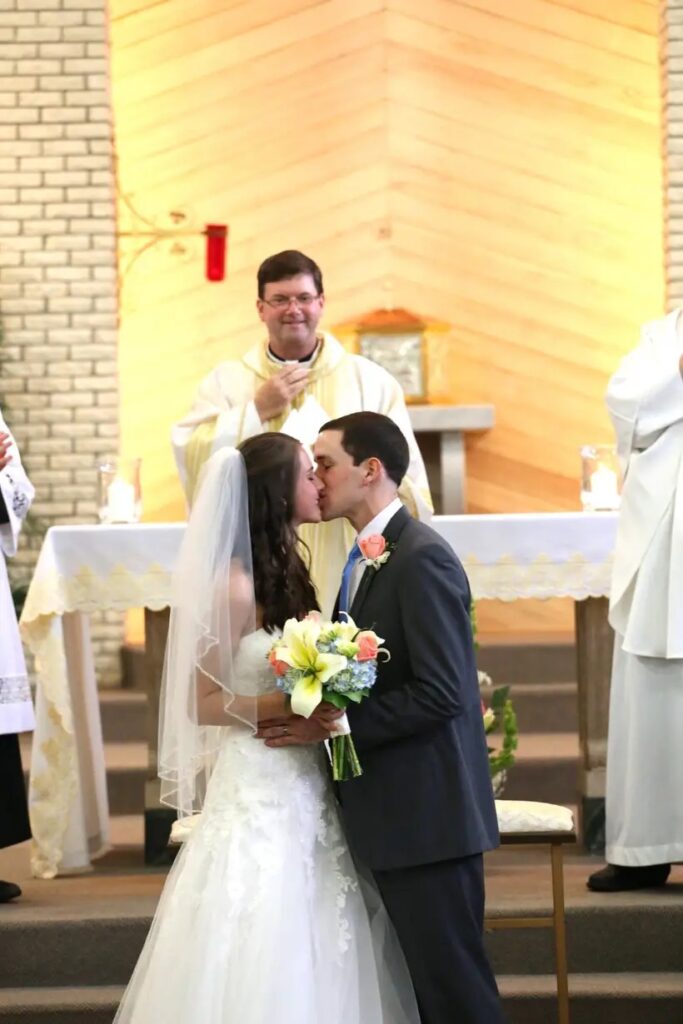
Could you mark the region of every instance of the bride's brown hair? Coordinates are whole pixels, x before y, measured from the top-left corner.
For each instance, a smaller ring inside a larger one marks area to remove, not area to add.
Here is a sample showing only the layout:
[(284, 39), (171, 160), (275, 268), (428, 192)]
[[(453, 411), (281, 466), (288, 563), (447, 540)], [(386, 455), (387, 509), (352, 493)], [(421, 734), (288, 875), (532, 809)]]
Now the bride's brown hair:
[(299, 550), (302, 545), (293, 526), (296, 488), (300, 464), (299, 459), (300, 443), (286, 434), (267, 432), (248, 439), (238, 446), (246, 466), (255, 595), (256, 602), (262, 612), (264, 628), (269, 631), (282, 627), (288, 618), (303, 618), (310, 610), (319, 610), (316, 592), (309, 575), (309, 570)]

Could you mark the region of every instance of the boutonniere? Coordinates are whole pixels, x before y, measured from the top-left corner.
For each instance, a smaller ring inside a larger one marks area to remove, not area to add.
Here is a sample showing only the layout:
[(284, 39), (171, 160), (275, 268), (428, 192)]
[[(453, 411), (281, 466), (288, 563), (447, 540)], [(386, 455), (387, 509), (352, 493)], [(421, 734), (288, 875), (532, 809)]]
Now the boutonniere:
[(358, 541), (359, 547), (367, 565), (377, 570), (387, 561), (391, 553), (391, 547), (387, 545), (386, 538), (380, 534), (373, 534)]

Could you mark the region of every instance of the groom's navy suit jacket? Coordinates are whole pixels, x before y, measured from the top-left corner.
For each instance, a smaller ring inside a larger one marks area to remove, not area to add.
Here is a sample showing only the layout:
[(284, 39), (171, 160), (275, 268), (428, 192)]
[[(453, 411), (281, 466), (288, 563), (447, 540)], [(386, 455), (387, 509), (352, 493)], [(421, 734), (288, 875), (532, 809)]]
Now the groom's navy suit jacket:
[(366, 567), (349, 612), (359, 628), (372, 628), (383, 638), (392, 658), (379, 664), (377, 680), (370, 694), (360, 705), (350, 704), (348, 715), (356, 748), (363, 767), (363, 776), (339, 784), (338, 791), (349, 842), (361, 860), (373, 870), (390, 870), (473, 855), (498, 846), (499, 838), (491, 784), (469, 613), (470, 591), (466, 573), (451, 548), (431, 527), (415, 521), (404, 507), (389, 521), (384, 533), (391, 556), (377, 569)]

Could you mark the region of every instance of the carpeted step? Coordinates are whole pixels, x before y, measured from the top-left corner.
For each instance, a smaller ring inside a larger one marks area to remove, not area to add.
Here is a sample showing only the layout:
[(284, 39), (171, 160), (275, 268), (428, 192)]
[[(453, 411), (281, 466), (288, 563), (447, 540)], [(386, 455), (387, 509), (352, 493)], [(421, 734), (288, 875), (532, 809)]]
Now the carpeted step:
[[(569, 979), (571, 1023), (576, 1024), (674, 1024), (683, 1024), (683, 975), (677, 972), (650, 972), (625, 974), (573, 974)], [(509, 1024), (549, 1024), (557, 1019), (556, 980), (554, 975), (502, 975), (497, 978)]]
[[(144, 786), (148, 771), (147, 766), (148, 752), (146, 742), (125, 742), (123, 743), (105, 743), (104, 747), (110, 814), (117, 816), (121, 815), (142, 814), (144, 809)], [(21, 737), (21, 748), (25, 779), (28, 787), (28, 767), (30, 763), (30, 752), (31, 738), (29, 733)]]
[[(0, 987), (121, 985), (127, 983), (147, 933), (156, 904), (156, 896), (123, 896), (118, 899), (113, 895), (95, 910), (85, 905), (61, 912), (43, 910), (21, 901), (3, 916), (3, 926), (0, 930)], [(569, 970), (579, 974), (606, 974), (610, 972), (677, 972), (683, 961), (683, 899), (673, 886), (669, 899), (660, 896), (658, 903), (650, 903), (651, 894), (640, 894), (640, 901), (592, 900), (591, 905), (570, 907), (567, 911), (567, 939)], [(551, 929), (502, 929), (487, 933), (487, 941), (496, 975), (549, 975), (555, 972)], [(513, 912), (521, 916), (538, 910), (532, 900), (528, 908), (517, 902)], [(491, 916), (510, 912), (510, 908), (492, 906), (486, 912)]]
[(122, 690), (100, 691), (100, 706), (103, 736), (106, 743), (147, 742), (147, 703), (145, 694)]
[(145, 650), (143, 644), (127, 644), (122, 645), (121, 652), (121, 685), (127, 692), (136, 691), (145, 694), (147, 686), (147, 668), (145, 660)]
[[(525, 734), (540, 732), (565, 732), (578, 729), (577, 693), (575, 682), (551, 682), (543, 684), (514, 683), (510, 689), (518, 719), (520, 732)], [(107, 690), (100, 693), (100, 704), (103, 734), (105, 741), (110, 743), (147, 742), (147, 711), (146, 698), (143, 693), (127, 690)]]
[(520, 684), (512, 685), (510, 694), (517, 717), (520, 734), (578, 732), (578, 700), (576, 683)]
[[(509, 799), (539, 800), (573, 805), (577, 803), (578, 773), (578, 737), (570, 733), (525, 733), (520, 731), (516, 763), (509, 771), (503, 796)], [(114, 815), (142, 814), (144, 807), (144, 785), (147, 774), (147, 748), (145, 743), (105, 743), (105, 755), (110, 813)], [(30, 740), (21, 741), (25, 768), (30, 762)], [(491, 739), (495, 744), (495, 734)]]
[[(573, 805), (577, 804), (579, 757), (578, 738), (576, 734), (563, 732), (553, 733), (527, 733), (520, 731), (515, 765), (507, 772), (507, 781), (502, 796), (507, 799), (532, 800)], [(496, 734), (489, 737), (491, 744), (496, 745)]]
[[(488, 673), (498, 686), (517, 683), (528, 684), (555, 682), (576, 682), (576, 653), (573, 638), (569, 637), (560, 641), (541, 638), (522, 642), (506, 642), (502, 643), (482, 641), (477, 648), (477, 664), (479, 669)], [(145, 692), (145, 675), (144, 648), (139, 645), (125, 645), (122, 649), (122, 686), (126, 692)]]
[[(570, 976), (570, 1004), (572, 1024), (661, 1024), (679, 1024), (683, 1019), (683, 978), (680, 973), (652, 973), (631, 974), (583, 974)], [(124, 986), (0, 989), (0, 1024), (110, 1024), (123, 992)], [(556, 983), (554, 975), (504, 975), (497, 978), (509, 1024), (546, 1024), (556, 1019)]]
[(90, 987), (23, 988), (0, 989), (0, 1024), (110, 1024), (123, 994), (123, 986), (94, 986)]
[[(683, 981), (680, 974), (652, 973), (643, 974), (571, 975), (570, 980), (570, 1005), (573, 1024), (637, 1024), (676, 1024), (683, 1019)], [(123, 986), (10, 989), (0, 990), (0, 1024), (110, 1024), (123, 992)], [(544, 1024), (555, 1019), (556, 1009), (555, 976), (508, 975), (499, 977), (498, 981), (509, 1024)]]
[(495, 685), (526, 684), (545, 684), (551, 682), (576, 682), (576, 654), (573, 638), (562, 642), (550, 642), (546, 641), (517, 643), (481, 643), (477, 651), (477, 667), (490, 675)]
[[(678, 1024), (683, 1018), (683, 985), (680, 975), (653, 973), (636, 975), (573, 975), (570, 979), (570, 1004), (572, 1024), (669, 1024)], [(123, 991), (123, 985), (97, 988), (15, 989), (0, 991), (0, 1024), (110, 1024)], [(518, 976), (502, 976), (498, 980), (509, 1024), (545, 1024), (556, 1019), (555, 976)]]
[[(641, 903), (611, 905), (608, 899), (597, 905), (569, 907), (566, 913), (568, 964), (570, 972), (584, 974), (618, 972), (677, 972), (683, 962), (683, 906), (673, 900), (655, 905), (647, 905), (648, 894), (641, 893)], [(487, 943), (496, 974), (549, 974), (554, 972), (553, 932), (549, 929), (533, 928), (529, 929), (503, 929), (487, 932)], [(494, 918), (499, 912), (493, 907), (487, 912)], [(525, 916), (514, 909), (511, 916)]]
[(105, 760), (107, 768), (107, 785), (111, 815), (143, 814), (144, 809), (144, 788), (147, 771), (148, 750), (146, 743), (105, 743)]
[[(577, 803), (579, 753), (577, 735), (570, 733), (520, 733), (516, 764), (510, 770), (503, 795), (509, 799), (539, 800), (573, 805)], [(105, 744), (110, 812), (116, 815), (142, 813), (144, 797), (144, 782), (146, 775), (146, 747), (142, 744)]]
[[(578, 775), (578, 739), (575, 734), (563, 732), (531, 733), (520, 730), (516, 764), (509, 771), (503, 796), (509, 799), (539, 800), (573, 805), (577, 803)], [(116, 815), (142, 814), (144, 807), (144, 786), (147, 775), (147, 745), (143, 742), (106, 742), (105, 756), (110, 813)], [(30, 736), (22, 737), (22, 754), (27, 782), (30, 759)], [(496, 744), (495, 733), (491, 738), (491, 743)]]
[[(578, 727), (577, 692), (575, 683), (517, 684), (511, 686), (511, 694), (518, 719), (520, 734), (576, 731)], [(111, 690), (100, 693), (100, 705), (104, 742), (114, 743), (137, 742), (147, 742), (147, 710), (145, 694), (123, 690)]]
[(105, 916), (90, 916), (58, 917), (52, 920), (5, 920), (0, 931), (0, 991), (10, 986), (27, 987), (77, 987), (83, 985), (90, 987), (124, 985), (128, 982), (149, 928), (154, 906), (149, 905), (137, 914), (124, 913), (119, 916), (112, 910)]
[[(141, 820), (134, 816), (112, 821), (112, 837), (116, 848), (96, 863), (94, 872), (41, 882), (28, 877), (28, 843), (2, 852), (2, 875), (19, 881), (24, 890), (23, 898), (0, 909), (0, 1024), (101, 1024), (112, 1019), (114, 1005), (131, 974), (164, 883), (166, 872), (142, 867)], [(600, 862), (571, 846), (565, 854), (565, 881), (572, 1024), (683, 1024), (680, 965), (683, 961), (683, 868), (675, 866), (669, 884), (659, 890), (606, 895), (589, 892), (584, 881)], [(487, 939), (511, 1024), (555, 1024), (556, 1012), (552, 933), (551, 929), (489, 931)], [(522, 848), (505, 847), (486, 856), (487, 916), (547, 914), (551, 903), (551, 883), (547, 849), (526, 846)]]

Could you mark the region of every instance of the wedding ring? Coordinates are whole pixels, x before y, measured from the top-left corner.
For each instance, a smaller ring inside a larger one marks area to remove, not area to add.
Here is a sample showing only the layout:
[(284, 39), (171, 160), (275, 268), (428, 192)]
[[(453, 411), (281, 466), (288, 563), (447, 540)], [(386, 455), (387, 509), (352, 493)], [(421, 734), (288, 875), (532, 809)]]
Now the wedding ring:
[(289, 730), (286, 726), (282, 728), (282, 733), (280, 734), (284, 737), (289, 735)]

